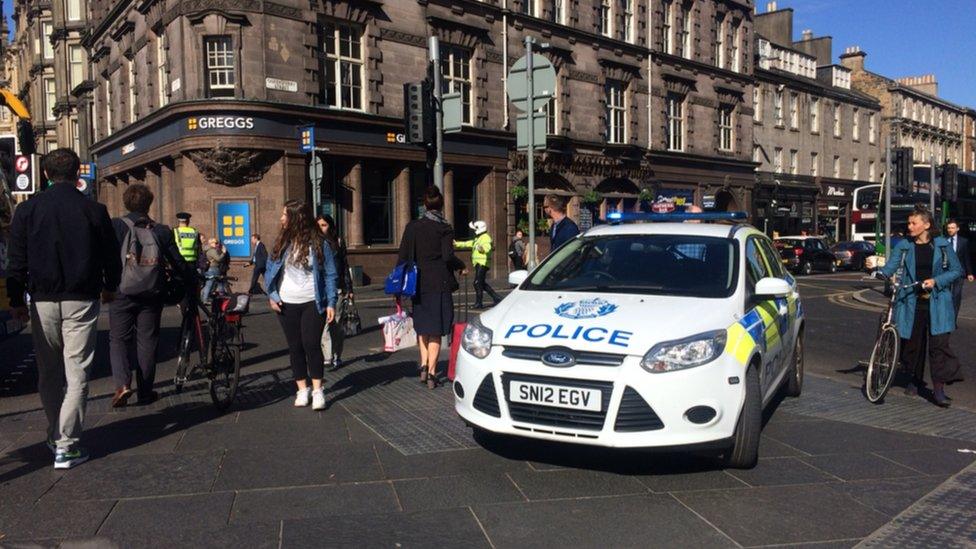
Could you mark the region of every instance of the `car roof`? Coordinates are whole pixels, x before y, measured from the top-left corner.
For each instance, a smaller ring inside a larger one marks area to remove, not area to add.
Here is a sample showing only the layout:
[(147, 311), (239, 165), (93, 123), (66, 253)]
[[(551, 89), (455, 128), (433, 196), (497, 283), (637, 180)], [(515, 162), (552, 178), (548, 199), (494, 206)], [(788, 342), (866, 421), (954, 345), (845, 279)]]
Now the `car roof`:
[(743, 224), (709, 223), (692, 223), (644, 222), (642, 223), (629, 223), (598, 225), (586, 231), (585, 236), (641, 235), (680, 235), (728, 238), (734, 233), (752, 234), (760, 232), (749, 225)]
[(822, 236), (812, 236), (808, 235), (806, 236), (780, 236), (773, 239), (776, 240), (783, 240), (787, 239), (794, 240), (801, 240), (814, 239), (821, 240), (825, 238)]

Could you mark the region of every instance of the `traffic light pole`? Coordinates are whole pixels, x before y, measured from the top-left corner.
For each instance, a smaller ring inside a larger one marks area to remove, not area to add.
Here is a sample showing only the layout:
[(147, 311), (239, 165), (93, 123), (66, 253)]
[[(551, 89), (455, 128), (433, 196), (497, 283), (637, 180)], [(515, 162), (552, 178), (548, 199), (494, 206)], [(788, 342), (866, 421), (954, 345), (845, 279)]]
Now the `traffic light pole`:
[(527, 34), (524, 39), (527, 63), (526, 67), (527, 95), (527, 118), (528, 122), (526, 159), (528, 175), (527, 179), (528, 195), (529, 239), (529, 247), (528, 270), (533, 270), (536, 266), (536, 232), (534, 178), (534, 134), (533, 127), (535, 110), (534, 105), (533, 64), (533, 38)]
[(930, 154), (930, 202), (930, 211), (933, 217), (933, 222), (935, 219), (935, 211), (936, 173), (935, 156)]
[(443, 172), (443, 113), (441, 105), (442, 96), (441, 69), (438, 38), (432, 35), (429, 39), (429, 58), (432, 65), (433, 81), (434, 112), (435, 124), (435, 159), (433, 169), (434, 186), (440, 191), (444, 193)]
[(884, 187), (885, 199), (885, 222), (884, 226), (885, 236), (885, 248), (884, 246), (886, 260), (891, 258), (891, 212), (892, 188), (894, 184), (895, 177), (893, 166), (893, 145), (892, 147), (893, 136), (890, 136), (886, 145), (886, 158), (887, 180)]

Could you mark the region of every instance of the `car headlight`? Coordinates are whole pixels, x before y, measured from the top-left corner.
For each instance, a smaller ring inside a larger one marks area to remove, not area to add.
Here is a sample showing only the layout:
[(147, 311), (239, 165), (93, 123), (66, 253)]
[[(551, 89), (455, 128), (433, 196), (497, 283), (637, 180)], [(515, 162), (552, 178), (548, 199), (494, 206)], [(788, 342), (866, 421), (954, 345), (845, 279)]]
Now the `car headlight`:
[(642, 359), (641, 366), (650, 373), (663, 373), (691, 368), (703, 365), (719, 357), (723, 352), (727, 338), (726, 330), (719, 330), (696, 335), (680, 340), (660, 343), (654, 346)]
[(482, 325), (478, 319), (472, 319), (466, 326), (463, 332), (461, 340), (461, 346), (465, 351), (479, 359), (485, 358), (490, 352), (493, 333)]

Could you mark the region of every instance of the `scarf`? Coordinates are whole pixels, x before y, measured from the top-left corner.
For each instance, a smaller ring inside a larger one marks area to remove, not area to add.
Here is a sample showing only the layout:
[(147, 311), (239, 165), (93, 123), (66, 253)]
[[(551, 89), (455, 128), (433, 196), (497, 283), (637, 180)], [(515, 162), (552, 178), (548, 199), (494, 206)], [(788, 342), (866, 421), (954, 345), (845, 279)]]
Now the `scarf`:
[(445, 224), (449, 224), (448, 223), (442, 212), (434, 210), (428, 210), (423, 214), (422, 218)]

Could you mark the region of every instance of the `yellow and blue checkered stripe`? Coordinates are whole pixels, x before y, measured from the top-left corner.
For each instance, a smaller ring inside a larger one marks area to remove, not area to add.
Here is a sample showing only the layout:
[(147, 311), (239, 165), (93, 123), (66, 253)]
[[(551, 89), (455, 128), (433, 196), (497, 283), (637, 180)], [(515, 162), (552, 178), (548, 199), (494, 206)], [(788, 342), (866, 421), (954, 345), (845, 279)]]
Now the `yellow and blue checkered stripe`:
[[(764, 352), (788, 333), (791, 318), (799, 319), (802, 315), (802, 308), (798, 298), (792, 296), (788, 298), (781, 298), (763, 303), (751, 310), (738, 321), (727, 329), (727, 339), (725, 352), (732, 355), (739, 362), (743, 365), (747, 364), (757, 346)], [(779, 314), (785, 308), (787, 314)]]

